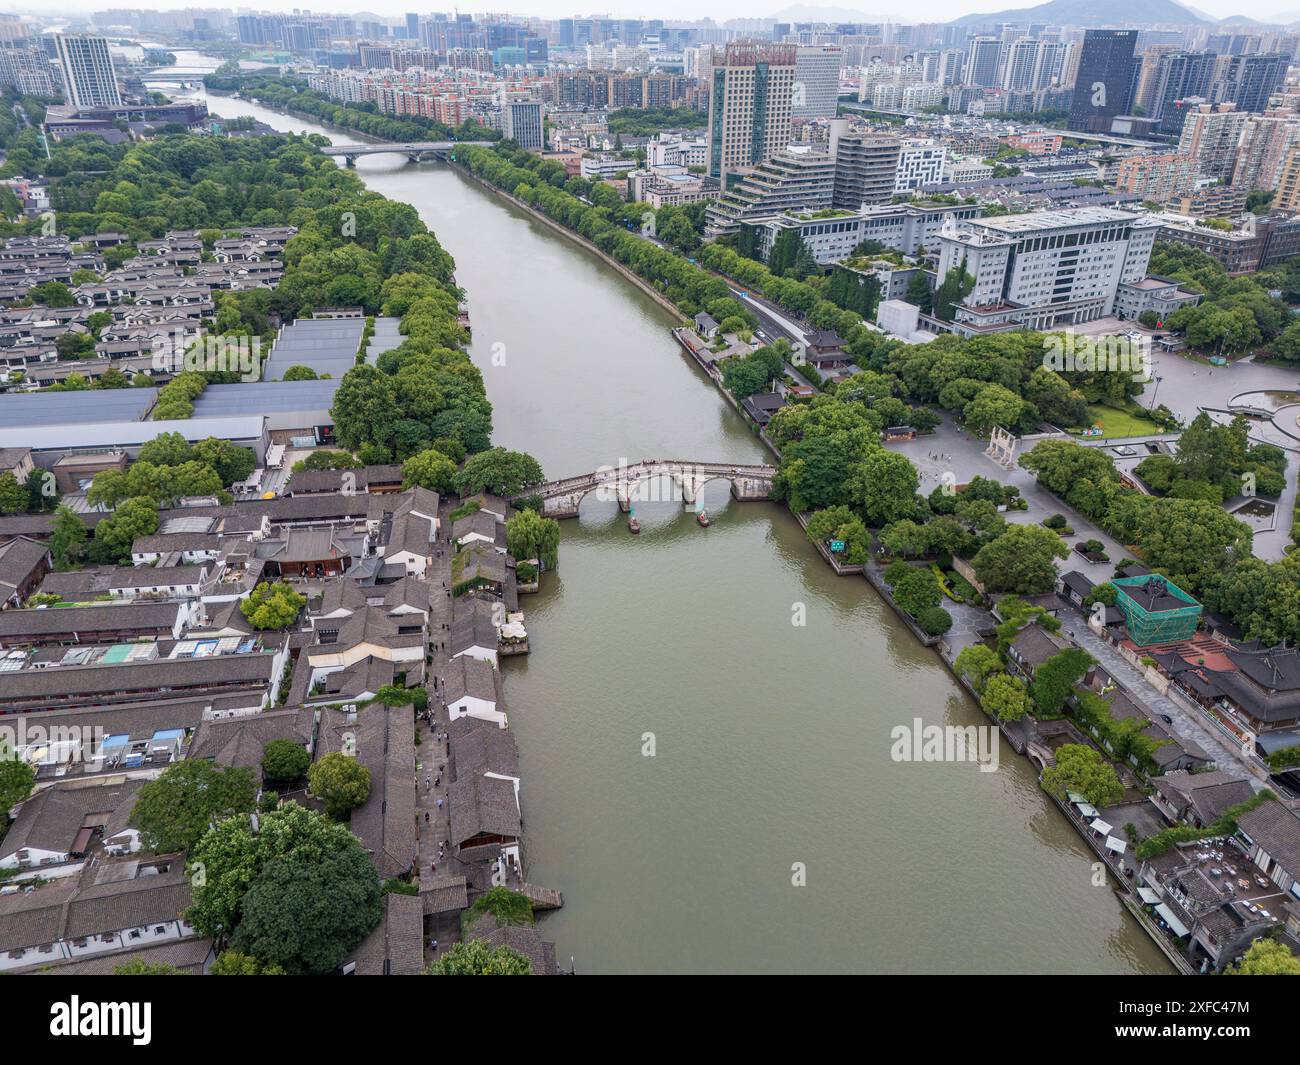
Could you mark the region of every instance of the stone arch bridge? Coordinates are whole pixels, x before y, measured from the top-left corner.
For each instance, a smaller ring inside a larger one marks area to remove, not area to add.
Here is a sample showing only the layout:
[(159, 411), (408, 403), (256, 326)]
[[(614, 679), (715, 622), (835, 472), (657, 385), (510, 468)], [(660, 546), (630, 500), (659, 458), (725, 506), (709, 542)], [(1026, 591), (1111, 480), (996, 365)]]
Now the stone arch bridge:
[[(665, 479), (671, 481), (674, 489), (673, 501), (681, 500), (686, 509), (695, 509), (701, 488), (710, 481), (722, 478), (730, 483), (732, 496), (741, 502), (770, 499), (776, 467), (768, 465), (749, 465), (729, 463), (694, 462), (682, 460), (645, 460), (634, 464), (600, 468), (590, 473), (545, 483), (518, 497), (539, 497), (543, 500), (542, 514), (555, 518), (576, 517), (583, 498), (593, 491), (601, 492), (607, 498), (617, 501), (621, 510), (629, 511), (635, 489), (646, 482), (661, 483)], [(651, 495), (644, 501), (664, 501)]]

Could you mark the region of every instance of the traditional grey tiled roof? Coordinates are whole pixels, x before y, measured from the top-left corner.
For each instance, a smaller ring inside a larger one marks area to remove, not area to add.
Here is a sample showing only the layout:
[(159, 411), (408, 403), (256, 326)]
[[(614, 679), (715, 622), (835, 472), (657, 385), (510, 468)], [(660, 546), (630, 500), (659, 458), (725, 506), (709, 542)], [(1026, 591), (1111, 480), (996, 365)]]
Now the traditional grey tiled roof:
[(19, 536), (0, 546), (0, 598), (6, 598), (24, 584), (45, 558), (49, 551), (48, 544), (23, 536)]
[(305, 470), (293, 472), (287, 486), (287, 491), (291, 496), (297, 494), (339, 492), (344, 482), (344, 474), (350, 474), (355, 491), (366, 492), (374, 485), (402, 484), (403, 478), (401, 465), (373, 465), (347, 470)]
[[(190, 905), (192, 895), (190, 878), (185, 871), (183, 858), (177, 856), (168, 871), (157, 875), (118, 880), (104, 880), (82, 885), (68, 907), (65, 935), (75, 938), (111, 931), (176, 920)], [(101, 872), (112, 867), (101, 865), (88, 867), (87, 873)]]
[(171, 855), (157, 860), (168, 868), (153, 875), (137, 875), (142, 863), (135, 858), (106, 861), (86, 866), (79, 876), (65, 878), (25, 891), (0, 896), (0, 953), (71, 939), (75, 939), (158, 923), (176, 921), (191, 902), (191, 888), (181, 855)]
[(87, 700), (125, 690), (162, 690), (200, 686), (254, 686), (267, 684), (272, 676), (273, 655), (269, 653), (250, 653), (197, 658), (160, 660), (122, 664), (35, 670), (28, 669), (6, 674), (0, 688), (0, 702), (13, 702), (61, 693), (81, 697)]
[(1038, 666), (1069, 646), (1064, 641), (1036, 625), (1030, 625), (1020, 632), (1010, 644), (1025, 663), (1031, 666)]
[(356, 964), (355, 975), (415, 975), (421, 972), (423, 965), (423, 911), (421, 897), (391, 892), (384, 896), (384, 914), (379, 924), (363, 941), (348, 959)]
[(109, 603), (98, 605), (0, 611), (0, 640), (12, 641), (26, 637), (36, 638), (45, 635), (74, 631), (83, 636), (90, 637), (99, 632), (171, 630), (174, 626), (178, 615), (185, 608), (179, 603), (155, 602)]
[(1152, 783), (1157, 792), (1177, 807), (1187, 806), (1198, 816), (1202, 824), (1213, 824), (1228, 809), (1250, 799), (1255, 792), (1247, 781), (1233, 777), (1219, 770), (1201, 773), (1173, 772), (1157, 777)]
[(266, 744), (274, 739), (287, 739), (305, 747), (311, 741), (314, 718), (311, 711), (296, 709), (284, 709), (219, 719), (213, 718), (202, 721), (197, 729), (187, 754), (188, 759), (205, 758), (222, 767), (252, 767), (260, 777), (260, 765)]
[(1293, 879), (1300, 880), (1300, 817), (1278, 801), (1267, 801), (1258, 807), (1239, 816), (1237, 820), (1239, 828), (1267, 852)]
[(492, 722), (464, 715), (448, 725), (450, 752), (451, 780), (462, 776), (490, 774), (519, 777), (519, 756), (514, 734), (510, 729), (502, 729)]
[(468, 656), (459, 656), (449, 661), (444, 677), (443, 698), (446, 703), (451, 704), (466, 696), (494, 703), (498, 697), (496, 678), (496, 671), (490, 662)]
[(26, 975), (82, 976), (113, 976), (119, 968), (137, 961), (150, 965), (166, 965), (192, 975), (202, 975), (207, 959), (213, 954), (213, 941), (205, 938), (189, 938), (181, 940), (168, 940), (138, 950), (124, 951), (67, 959), (16, 970)]
[(453, 568), (454, 579), (458, 585), (475, 580), (483, 580), (500, 584), (506, 580), (506, 563), (505, 556), (483, 542), (472, 542), (457, 553), (458, 568)]
[(479, 834), (488, 834), (518, 839), (521, 832), (521, 822), (513, 781), (472, 775), (464, 775), (449, 783), (448, 794), (450, 813), (451, 841), (458, 846), (462, 846)]
[[(308, 650), (313, 654), (335, 654), (365, 643), (392, 648), (423, 646), (425, 639), (423, 632), (399, 633), (399, 626), (422, 625), (422, 619), (417, 615), (391, 615), (382, 607), (368, 607), (335, 620), (319, 621), (316, 626), (318, 637)], [(327, 633), (336, 629), (337, 635), (331, 639), (326, 639)]]
[(323, 711), (317, 756), (344, 749), (351, 736), (356, 758), (370, 770), (371, 785), (368, 801), (351, 812), (351, 829), (371, 854), (381, 878), (404, 875), (415, 864), (417, 852), (414, 716), (411, 706), (391, 708), (374, 703), (358, 710), (353, 721), (342, 710), (330, 707)]
[(468, 907), (467, 890), (467, 879), (463, 876), (442, 875), (431, 879), (421, 878), (420, 896), (423, 906), (423, 911), (425, 915), (461, 911)]
[(514, 925), (498, 926), (493, 914), (487, 913), (477, 918), (468, 934), (469, 938), (482, 940), (492, 949), (505, 946), (527, 957), (531, 965), (533, 975), (555, 975), (557, 971), (554, 944), (543, 940), (540, 932), (534, 925)]
[(106, 838), (126, 829), (142, 780), (119, 780), (112, 784), (76, 785), (58, 784), (37, 792), (24, 802), (8, 833), (0, 843), (0, 855), (10, 855), (26, 847), (61, 853), (69, 853), (80, 830), (86, 827), (98, 827)]
[(463, 596), (454, 601), (453, 617), (448, 648), (451, 655), (457, 655), (475, 645), (494, 651), (498, 645), (498, 632), (493, 620), (493, 604), (472, 596)]
[(452, 532), (452, 539), (459, 541), (469, 535), (477, 533), (489, 541), (495, 542), (498, 526), (497, 518), (492, 514), (482, 510), (478, 510), (457, 520), (453, 525)]

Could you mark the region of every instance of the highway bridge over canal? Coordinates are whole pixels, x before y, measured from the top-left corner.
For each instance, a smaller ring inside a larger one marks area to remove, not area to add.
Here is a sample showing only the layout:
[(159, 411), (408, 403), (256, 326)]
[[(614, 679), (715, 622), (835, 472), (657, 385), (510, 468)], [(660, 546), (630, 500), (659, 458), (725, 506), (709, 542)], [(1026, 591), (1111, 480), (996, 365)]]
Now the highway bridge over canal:
[(443, 159), (458, 146), (491, 146), (491, 141), (442, 141), (433, 142), (355, 144), (332, 145), (321, 149), (322, 153), (334, 157), (343, 157), (349, 167), (354, 166), (357, 158), (362, 156), (386, 154), (403, 154), (409, 161), (417, 163), (431, 159)]

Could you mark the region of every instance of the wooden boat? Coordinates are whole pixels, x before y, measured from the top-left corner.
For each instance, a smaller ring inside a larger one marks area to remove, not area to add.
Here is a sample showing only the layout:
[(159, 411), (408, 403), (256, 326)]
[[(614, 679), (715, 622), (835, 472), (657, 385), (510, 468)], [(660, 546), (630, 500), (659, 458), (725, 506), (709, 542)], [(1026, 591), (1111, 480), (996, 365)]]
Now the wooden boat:
[(630, 511), (627, 524), (629, 531), (634, 534), (638, 534), (641, 530), (641, 527), (639, 521), (635, 516), (634, 511)]
[(703, 527), (708, 527), (710, 524), (710, 520), (706, 510), (700, 510), (697, 514), (697, 523)]

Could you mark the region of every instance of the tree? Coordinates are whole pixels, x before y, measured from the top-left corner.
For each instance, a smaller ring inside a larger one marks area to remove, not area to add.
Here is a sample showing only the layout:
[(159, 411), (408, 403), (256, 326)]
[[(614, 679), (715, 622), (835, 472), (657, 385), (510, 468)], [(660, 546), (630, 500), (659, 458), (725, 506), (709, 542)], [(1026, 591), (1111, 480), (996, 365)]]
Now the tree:
[(955, 659), (954, 668), (958, 674), (965, 677), (977, 692), (982, 692), (989, 677), (1001, 670), (1001, 663), (996, 653), (985, 644), (973, 644), (962, 649)]
[(224, 817), (250, 812), (254, 809), (257, 789), (252, 770), (245, 768), (222, 769), (207, 760), (188, 759), (171, 765), (156, 779), (145, 783), (139, 791), (130, 821), (140, 829), (142, 845), (156, 853), (191, 850), (215, 821)]
[(327, 814), (336, 820), (344, 820), (353, 809), (365, 803), (370, 794), (371, 778), (369, 769), (352, 756), (337, 751), (326, 754), (311, 766), (308, 775), (310, 791), (325, 803)]
[(243, 896), (265, 862), (272, 857), (302, 853), (309, 856), (321, 854), (345, 844), (338, 834), (355, 839), (345, 826), (334, 824), (321, 814), (293, 802), (287, 802), (259, 816), (255, 832), (252, 820), (246, 816), (235, 816), (219, 820), (190, 852), (186, 870), (193, 876), (194, 890), (192, 903), (184, 916), (204, 935), (215, 938), (228, 936), (238, 923)]
[(434, 448), (428, 448), (412, 456), (402, 463), (402, 488), (421, 487), (445, 495), (456, 490), (456, 464), (440, 451)]
[(1056, 750), (1056, 764), (1047, 768), (1041, 776), (1042, 787), (1062, 801), (1066, 799), (1068, 792), (1072, 791), (1083, 795), (1088, 802), (1097, 807), (1112, 805), (1122, 800), (1124, 789), (1113, 767), (1105, 761), (1094, 748), (1081, 744), (1065, 744)]
[(113, 975), (148, 976), (164, 976), (189, 975), (184, 971), (174, 966), (163, 963), (149, 963), (139, 958), (115, 966)]
[(927, 274), (923, 271), (917, 271), (909, 281), (905, 296), (906, 301), (919, 307), (922, 313), (928, 314), (932, 312), (934, 294), (930, 286)]
[(141, 497), (126, 500), (119, 505), (111, 517), (101, 520), (95, 527), (93, 553), (94, 560), (102, 562), (122, 562), (129, 559), (132, 544), (137, 538), (154, 534), (158, 527), (157, 504), (151, 498)]
[(516, 512), (506, 523), (507, 550), (518, 562), (537, 558), (546, 569), (554, 569), (558, 564), (558, 549), (561, 533), (559, 522), (553, 519), (543, 517), (535, 511), (527, 509)]
[(241, 612), (253, 627), (260, 630), (281, 629), (289, 627), (296, 619), (308, 600), (285, 582), (268, 583), (264, 582), (256, 586), (240, 603)]
[(233, 949), (228, 949), (219, 955), (209, 970), (209, 975), (286, 975), (285, 970), (278, 965), (263, 962), (257, 958)]
[(0, 744), (0, 812), (6, 815), (10, 808), (25, 800), (30, 794), (35, 782), (35, 771), (28, 763), (18, 758), (7, 744)]
[(996, 673), (989, 677), (981, 697), (981, 708), (997, 721), (1014, 721), (1024, 717), (1029, 711), (1031, 703), (1025, 685), (1022, 680), (1005, 673)]
[(498, 447), (469, 456), (457, 477), (456, 488), (462, 497), (482, 492), (508, 497), (524, 494), (526, 490), (543, 483), (544, 477), (540, 464), (531, 455)]
[(267, 783), (277, 785), (295, 782), (302, 779), (308, 771), (311, 761), (311, 755), (304, 747), (290, 739), (278, 738), (269, 741), (265, 744), (261, 764), (262, 774)]
[(972, 561), (977, 577), (987, 592), (1012, 592), (1022, 594), (1040, 594), (1051, 590), (1056, 580), (1055, 559), (1068, 557), (1068, 551), (1056, 534), (1040, 526), (1011, 525), (1006, 531), (981, 547)]
[(1035, 705), (1044, 715), (1054, 715), (1060, 712), (1076, 686), (1096, 660), (1088, 653), (1080, 648), (1064, 648), (1035, 668), (1030, 690)]
[(318, 379), (318, 375), (316, 371), (307, 365), (296, 364), (287, 368), (283, 373), (281, 377), (282, 381), (301, 381), (314, 380)]
[(854, 497), (869, 525), (880, 526), (906, 518), (915, 513), (917, 503), (916, 494), (919, 483), (916, 469), (906, 457), (896, 452), (880, 449), (868, 454), (857, 469), (852, 486)]
[(1273, 939), (1261, 938), (1254, 941), (1246, 952), (1239, 964), (1226, 970), (1228, 975), (1300, 975), (1300, 961), (1285, 944)]
[(927, 569), (908, 567), (908, 572), (902, 575), (893, 586), (893, 597), (899, 607), (915, 617), (928, 608), (938, 607), (941, 595), (940, 589), (934, 574)]
[(531, 962), (527, 957), (505, 945), (492, 949), (481, 939), (473, 939), (454, 945), (426, 970), (426, 975), (531, 975)]
[(88, 534), (87, 527), (77, 513), (63, 503), (56, 508), (54, 517), (50, 543), (52, 557), (55, 567), (62, 570), (72, 568), (80, 563)]
[(230, 942), (233, 948), (293, 974), (322, 974), (336, 969), (382, 918), (383, 906), (380, 886), (373, 861), (357, 839), (348, 834), (350, 842), (313, 860), (300, 856), (270, 858), (264, 865), (242, 899), (242, 917)]
[(963, 410), (963, 420), (967, 428), (978, 435), (989, 435), (994, 427), (1013, 429), (1019, 424), (1026, 409), (1025, 401), (1013, 391), (993, 382), (981, 388), (966, 404)]
[(31, 500), (25, 484), (20, 484), (13, 473), (6, 471), (0, 474), (0, 514), (10, 515), (20, 513), (26, 510)]
[(951, 615), (941, 606), (936, 605), (923, 608), (916, 616), (917, 625), (928, 635), (933, 636), (943, 635), (950, 629), (953, 623)]
[(936, 289), (933, 296), (933, 312), (935, 317), (947, 322), (952, 321), (956, 306), (973, 290), (976, 279), (966, 272), (967, 261), (964, 256), (960, 266), (950, 268), (943, 280)]

